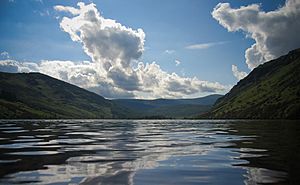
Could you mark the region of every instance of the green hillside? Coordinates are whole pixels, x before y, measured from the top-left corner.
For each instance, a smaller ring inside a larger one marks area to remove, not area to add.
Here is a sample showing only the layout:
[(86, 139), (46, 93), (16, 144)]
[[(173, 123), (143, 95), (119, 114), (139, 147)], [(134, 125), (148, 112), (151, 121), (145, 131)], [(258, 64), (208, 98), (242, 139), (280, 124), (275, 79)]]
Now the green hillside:
[(144, 113), (144, 115), (149, 117), (157, 115), (158, 116), (169, 118), (195, 118), (199, 113), (200, 112), (205, 112), (209, 111), (212, 107), (212, 105), (205, 105), (187, 104), (178, 104), (180, 105), (164, 106), (159, 107), (152, 109), (151, 109)]
[(124, 113), (120, 107), (98, 95), (81, 88), (39, 73), (16, 73), (18, 74), (0, 72), (0, 118), (106, 118), (123, 117), (122, 113)]
[(300, 49), (298, 49), (288, 53), (288, 54), (279, 58), (268, 62), (255, 68), (249, 75), (240, 81), (223, 97), (218, 100), (210, 113), (201, 115), (201, 117), (210, 118), (236, 118), (259, 119), (300, 119)]

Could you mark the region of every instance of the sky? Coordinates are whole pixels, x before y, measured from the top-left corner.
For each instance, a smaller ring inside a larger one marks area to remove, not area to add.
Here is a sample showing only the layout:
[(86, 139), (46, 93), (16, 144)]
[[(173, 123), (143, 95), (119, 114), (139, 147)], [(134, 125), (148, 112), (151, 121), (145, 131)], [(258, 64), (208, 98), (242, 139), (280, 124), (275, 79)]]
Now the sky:
[(108, 98), (190, 98), (219, 93), (224, 94), (241, 79), (259, 65), (282, 55), (293, 49), (300, 47), (300, 0), (245, 0), (241, 1), (227, 0), (221, 2), (216, 0), (163, 0), (92, 0), (82, 1), (30, 0), (26, 1), (18, 0), (1, 0), (0, 5), (0, 71), (9, 72), (40, 72), (79, 86)]

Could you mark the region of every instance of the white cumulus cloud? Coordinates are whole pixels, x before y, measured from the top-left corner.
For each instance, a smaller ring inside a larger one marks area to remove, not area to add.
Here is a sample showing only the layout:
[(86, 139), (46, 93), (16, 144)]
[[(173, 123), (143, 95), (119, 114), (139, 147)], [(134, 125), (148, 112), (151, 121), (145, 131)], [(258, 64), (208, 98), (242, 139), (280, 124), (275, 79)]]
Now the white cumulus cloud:
[(261, 64), (285, 54), (289, 51), (294, 49), (300, 47), (300, 39), (299, 35), (300, 31), (300, 0), (287, 0), (284, 6), (272, 11), (266, 12), (261, 9), (259, 4), (254, 4), (237, 8), (232, 8), (229, 3), (220, 3), (214, 8), (212, 15), (216, 20), (230, 32), (242, 31), (249, 37), (255, 40), (255, 43), (249, 48), (245, 52), (246, 63), (251, 70)]
[[(139, 61), (139, 60), (145, 49), (144, 45), (145, 41), (145, 32), (141, 29), (134, 29), (126, 27), (114, 20), (104, 18), (99, 12), (93, 3), (86, 5), (83, 3), (78, 3), (79, 8), (60, 6), (53, 7), (57, 10), (71, 13), (72, 17), (64, 17), (60, 23), (62, 30), (68, 33), (73, 41), (81, 42), (86, 54), (91, 57), (92, 63), (97, 64), (100, 75), (103, 80), (109, 82), (108, 86), (115, 87), (136, 96), (147, 93), (157, 97), (163, 97), (184, 96), (192, 94), (191, 92), (197, 93), (211, 91), (220, 91), (226, 88), (220, 84), (203, 81), (196, 78), (183, 78), (177, 75), (168, 73), (162, 70), (157, 63), (145, 64)], [(176, 89), (178, 93), (168, 92), (174, 89), (169, 88), (175, 83), (182, 88)], [(138, 61), (138, 66), (133, 65)], [(196, 84), (202, 84), (197, 87)], [(169, 50), (168, 53), (174, 52)], [(181, 91), (177, 90), (182, 89)]]
[(249, 74), (245, 73), (247, 72), (239, 71), (236, 65), (232, 65), (232, 71), (234, 76), (239, 80), (240, 80), (247, 76)]
[(72, 14), (72, 15), (76, 15), (80, 14), (80, 10), (77, 9), (73, 7), (68, 6), (64, 6), (58, 5), (54, 7), (55, 10), (60, 11), (68, 12)]
[[(159, 65), (154, 62), (145, 64), (140, 62), (137, 67), (133, 69), (135, 76), (130, 78), (137, 78), (139, 82), (143, 82), (139, 90), (133, 90), (131, 84), (123, 85), (127, 88), (121, 88), (115, 84), (115, 81), (103, 75), (101, 64), (87, 61), (80, 62), (66, 61), (53, 61), (43, 60), (38, 63), (26, 62), (21, 62), (13, 60), (0, 60), (0, 71), (13, 73), (18, 72), (39, 72), (76, 85), (94, 92), (108, 98), (129, 98), (133, 97), (144, 98), (166, 98), (183, 97), (201, 92), (218, 92), (227, 90), (231, 87), (225, 86), (219, 83), (215, 82), (202, 81), (196, 78), (181, 77), (175, 73), (168, 73), (162, 70)], [(124, 81), (121, 80), (117, 83), (128, 83), (129, 79)], [(136, 79), (131, 81), (136, 82)]]
[(68, 33), (73, 41), (77, 41), (82, 43), (84, 51), (88, 56), (90, 56), (93, 62), (100, 64), (101, 71), (104, 77), (111, 79), (114, 83), (114, 85), (120, 88), (131, 91), (139, 89), (140, 82), (131, 66), (132, 61), (139, 59), (144, 49), (145, 34), (142, 29), (133, 30), (122, 25), (114, 20), (102, 17), (96, 8), (96, 5), (92, 3), (88, 5), (82, 3), (78, 3), (79, 8), (78, 9), (71, 7), (59, 6), (55, 6), (56, 10), (69, 12), (74, 16), (70, 18), (64, 16), (60, 24), (62, 30)]
[(24, 63), (9, 59), (5, 59), (7, 60), (0, 60), (0, 71), (3, 72), (15, 73), (19, 72), (23, 72), (28, 73), (28, 72), (37, 71), (37, 64), (35, 63), (28, 62), (24, 62)]
[(68, 17), (63, 17), (60, 23), (61, 29), (68, 34), (73, 41), (81, 43), (84, 51), (91, 59), (91, 61), (73, 62), (75, 61), (53, 61), (43, 60), (38, 63), (24, 62), (20, 62), (12, 60), (4, 60), (0, 61), (0, 70), (10, 72), (40, 72), (54, 77), (79, 86), (97, 93), (107, 98), (126, 98), (130, 97), (145, 98), (166, 98), (198, 96), (202, 93), (215, 92), (225, 92), (229, 87), (216, 82), (212, 82), (201, 80), (195, 77), (184, 77), (180, 76), (175, 73), (169, 73), (160, 68), (158, 64), (154, 62), (150, 63), (143, 63), (140, 59), (145, 49), (144, 45), (145, 41), (145, 32), (141, 29), (133, 29), (125, 26), (114, 20), (104, 18), (99, 12), (93, 3), (86, 5), (80, 2), (77, 7), (79, 8), (59, 5), (54, 7), (54, 9), (61, 12), (66, 12)]

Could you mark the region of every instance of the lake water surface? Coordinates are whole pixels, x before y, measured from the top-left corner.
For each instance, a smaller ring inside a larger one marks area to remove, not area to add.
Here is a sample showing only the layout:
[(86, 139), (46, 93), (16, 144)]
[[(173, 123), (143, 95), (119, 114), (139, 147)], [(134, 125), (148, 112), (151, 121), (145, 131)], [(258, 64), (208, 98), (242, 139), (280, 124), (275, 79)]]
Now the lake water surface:
[(300, 184), (300, 124), (296, 121), (223, 121), (185, 120), (35, 120), (23, 120), (13, 121), (1, 120), (0, 125), (0, 184), (81, 184), (128, 185), (134, 184), (138, 185), (161, 184), (183, 185), (206, 184), (226, 184), (230, 185), (241, 184)]

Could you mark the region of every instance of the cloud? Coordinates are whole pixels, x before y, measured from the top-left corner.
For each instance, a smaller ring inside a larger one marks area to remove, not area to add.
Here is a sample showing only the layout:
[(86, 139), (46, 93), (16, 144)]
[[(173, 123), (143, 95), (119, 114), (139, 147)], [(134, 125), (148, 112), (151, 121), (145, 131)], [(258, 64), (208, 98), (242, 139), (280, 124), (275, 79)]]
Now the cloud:
[(175, 53), (175, 50), (165, 50), (164, 52), (167, 54), (171, 54)]
[(182, 63), (180, 61), (176, 59), (175, 61), (175, 65), (178, 66)]
[[(71, 39), (82, 44), (84, 52), (91, 57), (92, 64), (98, 66), (96, 73), (100, 74), (102, 81), (109, 82), (105, 86), (109, 86), (136, 96), (143, 94), (150, 94), (156, 97), (180, 97), (196, 93), (212, 91), (222, 91), (226, 87), (217, 83), (202, 81), (196, 78), (183, 78), (174, 73), (170, 74), (162, 70), (158, 64), (154, 63), (143, 63), (139, 61), (144, 50), (145, 34), (142, 29), (134, 29), (126, 27), (114, 20), (104, 18), (99, 12), (93, 3), (86, 5), (83, 3), (78, 3), (79, 8), (64, 6), (54, 6), (56, 10), (70, 13), (72, 17), (63, 17), (60, 23), (62, 30), (69, 34)], [(176, 89), (176, 93), (172, 92), (174, 86), (181, 87)], [(169, 54), (175, 52), (172, 50), (166, 50)], [(138, 66), (134, 65), (138, 61)]]
[(0, 71), (13, 73), (22, 72), (28, 73), (29, 72), (39, 72), (53, 77), (76, 85), (81, 87), (92, 91), (96, 93), (104, 96), (108, 98), (122, 97), (123, 98), (134, 97), (133, 93), (119, 88), (114, 86), (113, 82), (107, 79), (101, 75), (100, 65), (87, 61), (80, 62), (64, 61), (59, 61), (57, 60), (53, 61), (43, 60), (38, 63), (28, 62), (20, 62), (13, 60), (0, 60)]
[(285, 54), (289, 51), (294, 49), (300, 47), (300, 39), (299, 35), (300, 31), (300, 0), (287, 0), (284, 6), (273, 11), (265, 12), (261, 10), (259, 4), (254, 4), (247, 6), (243, 6), (239, 8), (231, 8), (230, 3), (220, 3), (213, 9), (212, 15), (218, 22), (230, 32), (241, 31), (245, 32), (246, 36), (255, 40), (255, 43), (249, 48), (245, 52), (246, 63), (251, 70), (261, 64)]
[(73, 18), (64, 17), (60, 23), (62, 30), (68, 33), (73, 41), (77, 41), (82, 43), (85, 53), (91, 57), (94, 63), (95, 62), (107, 63), (111, 66), (119, 65), (124, 66), (128, 66), (132, 59), (138, 59), (142, 54), (144, 47), (145, 34), (142, 29), (133, 30), (122, 25), (114, 20), (110, 19), (106, 19), (102, 17), (96, 8), (96, 5), (92, 3), (86, 6), (84, 3), (78, 3), (79, 9), (75, 9), (71, 7), (55, 6), (56, 10), (69, 12), (78, 16), (71, 17)]
[(15, 73), (20, 72), (30, 72), (38, 70), (36, 69), (37, 65), (38, 64), (29, 62), (21, 63), (20, 62), (13, 60), (7, 59), (5, 60), (0, 60), (0, 71), (3, 72)]
[(174, 73), (168, 73), (162, 70), (159, 65), (154, 62), (152, 63), (144, 65), (143, 63), (139, 63), (138, 67), (135, 71), (140, 78), (143, 83), (143, 91), (151, 94), (152, 98), (157, 98), (161, 97), (165, 98), (176, 97), (184, 97), (188, 95), (192, 95), (201, 92), (211, 92), (227, 90), (229, 88), (216, 82), (212, 82), (204, 81), (200, 80), (195, 77), (194, 78), (182, 77)]
[(239, 71), (236, 65), (232, 65), (232, 71), (234, 76), (239, 80), (240, 80), (247, 76), (249, 74), (245, 73), (247, 72)]
[(207, 43), (195, 44), (184, 47), (187, 49), (191, 49), (192, 50), (197, 49), (201, 50), (202, 49), (207, 49), (209, 48), (217, 45), (221, 45), (226, 43), (228, 42), (224, 42), (225, 41), (221, 42), (211, 42)]
[(68, 34), (73, 41), (81, 43), (83, 50), (91, 59), (90, 61), (73, 62), (75, 61), (43, 60), (38, 63), (26, 62), (20, 62), (12, 60), (4, 60), (0, 61), (1, 70), (13, 72), (40, 72), (65, 81), (79, 86), (109, 98), (125, 98), (130, 97), (145, 98), (168, 98), (193, 96), (209, 92), (224, 92), (228, 87), (216, 82), (211, 82), (200, 80), (194, 77), (184, 77), (180, 76), (175, 73), (169, 73), (160, 68), (160, 66), (154, 62), (150, 63), (143, 63), (140, 59), (144, 50), (145, 34), (142, 29), (134, 29), (126, 27), (114, 20), (104, 18), (99, 12), (93, 3), (86, 5), (83, 3), (78, 3), (79, 8), (58, 5), (53, 8), (61, 12), (66, 12), (69, 17), (63, 17), (60, 22), (61, 29)]
[(73, 15), (78, 15), (80, 14), (80, 10), (73, 7), (68, 6), (64, 6), (58, 5), (54, 7), (55, 10), (64, 12), (68, 12), (72, 14)]
[(43, 17), (44, 16), (50, 16), (50, 14), (49, 10), (45, 10), (37, 12), (39, 13), (39, 15)]
[(15, 62), (11, 60), (1, 60), (0, 65), (0, 71), (3, 72), (9, 72), (14, 73), (19, 72), (18, 68), (18, 64)]
[(136, 73), (132, 72), (130, 73), (126, 73), (126, 71), (121, 69), (122, 68), (115, 67), (111, 67), (110, 69), (107, 77), (111, 79), (115, 83), (113, 84), (125, 90), (129, 91), (140, 90), (140, 81)]
[(132, 82), (132, 84), (122, 84), (126, 88), (121, 88), (115, 85), (116, 81), (103, 75), (101, 65), (97, 63), (86, 61), (81, 62), (63, 61), (53, 61), (43, 60), (38, 63), (26, 62), (20, 62), (13, 60), (0, 60), (0, 71), (7, 72), (39, 72), (76, 85), (94, 92), (108, 98), (130, 98), (134, 97), (141, 98), (166, 98), (183, 97), (201, 92), (212, 92), (228, 90), (228, 87), (216, 82), (202, 81), (196, 78), (181, 77), (175, 73), (170, 74), (162, 70), (159, 65), (154, 62), (149, 64), (147, 62), (145, 66), (141, 61), (136, 68), (134, 69), (137, 80), (143, 84), (136, 91), (136, 80), (128, 79), (130, 80), (123, 81), (121, 76), (118, 83)]
[(1, 58), (8, 59), (10, 58), (10, 56), (8, 52), (4, 51), (0, 53)]

